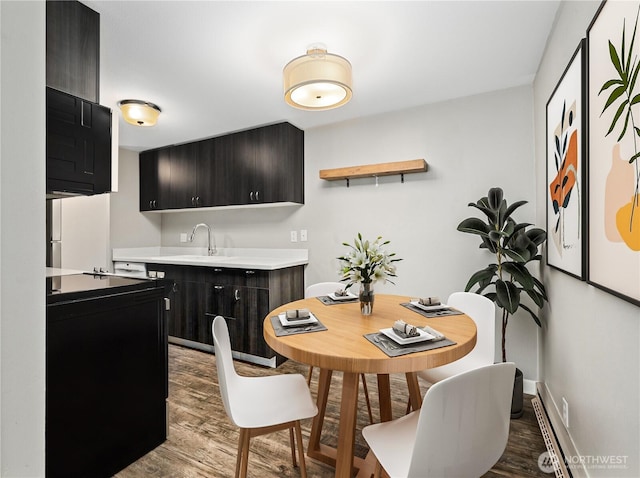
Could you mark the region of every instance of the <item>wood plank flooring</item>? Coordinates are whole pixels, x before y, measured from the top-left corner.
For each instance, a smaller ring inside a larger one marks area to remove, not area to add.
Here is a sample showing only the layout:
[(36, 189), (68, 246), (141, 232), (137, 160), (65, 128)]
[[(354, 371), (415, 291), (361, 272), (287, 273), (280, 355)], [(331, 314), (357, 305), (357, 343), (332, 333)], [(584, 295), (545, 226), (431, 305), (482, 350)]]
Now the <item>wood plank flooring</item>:
[[(224, 478), (234, 476), (238, 435), (238, 431), (226, 416), (219, 393), (214, 355), (174, 345), (169, 345), (169, 437), (163, 444), (117, 474), (116, 478), (139, 478), (160, 477), (183, 478), (208, 477)], [(483, 477), (551, 477), (539, 469), (537, 462), (540, 454), (546, 450), (530, 401), (531, 396), (526, 396), (524, 417), (512, 421), (507, 449), (499, 462)], [(283, 431), (252, 439), (248, 475), (255, 478), (300, 477), (299, 469), (292, 467), (288, 431)], [(323, 443), (335, 446), (337, 432), (341, 373), (334, 373), (325, 422)], [(239, 374), (246, 375), (259, 375), (289, 373), (301, 373), (306, 376), (308, 366), (288, 360), (276, 370), (235, 362)], [(394, 418), (404, 415), (408, 397), (404, 375), (391, 375)], [(369, 423), (363, 396), (360, 392), (356, 454), (364, 458), (368, 449), (360, 433), (361, 428)], [(333, 468), (306, 457), (308, 477), (333, 477)], [(376, 380), (372, 375), (367, 382), (374, 412), (374, 420), (379, 421)], [(302, 423), (303, 441), (307, 446), (311, 420)], [(315, 397), (317, 371), (310, 387)]]

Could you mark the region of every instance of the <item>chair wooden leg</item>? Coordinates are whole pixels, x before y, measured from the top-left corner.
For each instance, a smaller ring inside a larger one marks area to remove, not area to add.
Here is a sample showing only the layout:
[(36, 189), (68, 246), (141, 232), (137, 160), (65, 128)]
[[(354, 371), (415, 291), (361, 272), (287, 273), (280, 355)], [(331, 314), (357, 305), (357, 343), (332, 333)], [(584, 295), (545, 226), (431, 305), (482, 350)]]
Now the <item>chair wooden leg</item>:
[(312, 378), (314, 367), (310, 365), (307, 378), (307, 384), (309, 387), (312, 379)]
[(250, 440), (251, 434), (251, 429), (244, 429), (244, 433), (242, 443), (242, 458), (240, 473), (240, 478), (246, 478), (247, 476), (248, 461)]
[[(245, 477), (247, 468), (246, 464), (248, 452), (248, 443), (245, 450), (245, 443), (246, 439), (250, 437), (250, 430), (244, 428), (240, 428), (240, 432), (238, 441), (238, 445), (235, 477), (238, 478), (241, 476)], [(244, 469), (244, 471), (240, 470)]]
[(305, 461), (303, 444), (302, 437), (300, 421), (295, 421), (295, 432), (298, 444), (298, 452), (300, 467), (301, 478), (307, 478), (306, 465)]
[(366, 381), (365, 374), (361, 374), (361, 377), (363, 386), (363, 390), (367, 407), (369, 419), (371, 424), (375, 423), (374, 422), (372, 412), (372, 410), (369, 397), (368, 389)]
[(290, 441), (290, 445), (292, 457), (292, 462), (294, 467), (298, 466), (297, 465), (296, 458), (296, 450), (294, 438), (294, 427), (290, 427), (292, 428), (289, 428)]
[(382, 467), (379, 461), (376, 458), (376, 464), (374, 474), (374, 478), (380, 478), (381, 476), (382, 471)]

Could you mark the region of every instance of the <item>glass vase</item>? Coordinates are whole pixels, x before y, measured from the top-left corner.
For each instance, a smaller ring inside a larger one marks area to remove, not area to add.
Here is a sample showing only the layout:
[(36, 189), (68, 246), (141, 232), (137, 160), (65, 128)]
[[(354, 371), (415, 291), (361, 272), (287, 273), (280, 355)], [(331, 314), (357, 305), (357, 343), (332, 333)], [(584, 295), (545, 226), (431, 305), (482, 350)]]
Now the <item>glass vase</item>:
[(374, 292), (372, 283), (360, 283), (359, 299), (360, 303), (361, 314), (366, 316), (371, 315), (373, 311), (374, 299)]

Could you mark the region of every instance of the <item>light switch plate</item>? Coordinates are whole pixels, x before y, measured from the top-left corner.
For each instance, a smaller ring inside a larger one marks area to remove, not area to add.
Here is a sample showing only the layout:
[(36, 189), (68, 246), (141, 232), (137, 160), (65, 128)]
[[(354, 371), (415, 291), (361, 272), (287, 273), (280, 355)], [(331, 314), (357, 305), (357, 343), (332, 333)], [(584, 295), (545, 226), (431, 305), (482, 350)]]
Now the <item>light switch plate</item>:
[(307, 231), (306, 229), (302, 229), (301, 231), (300, 229), (300, 241), (302, 242), (306, 242), (307, 240)]
[(297, 236), (297, 230), (296, 232), (295, 230), (290, 232), (290, 238), (291, 242), (296, 242), (298, 241)]

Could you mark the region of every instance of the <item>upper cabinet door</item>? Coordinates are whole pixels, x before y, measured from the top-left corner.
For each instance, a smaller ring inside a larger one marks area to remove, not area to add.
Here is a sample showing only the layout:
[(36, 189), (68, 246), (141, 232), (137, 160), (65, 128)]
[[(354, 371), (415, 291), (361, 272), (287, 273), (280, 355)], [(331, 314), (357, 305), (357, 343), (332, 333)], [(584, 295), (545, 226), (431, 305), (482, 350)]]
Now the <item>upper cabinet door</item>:
[(197, 143), (190, 143), (170, 147), (170, 172), (169, 195), (169, 208), (176, 209), (195, 207), (199, 207), (200, 199), (197, 192), (197, 178), (198, 150)]
[(111, 183), (111, 110), (107, 108), (55, 90), (47, 87), (46, 128), (47, 126), (46, 150), (47, 194), (97, 194), (110, 191)]
[(99, 103), (99, 14), (81, 3), (76, 1), (46, 1), (46, 84), (51, 87), (95, 103)]
[(165, 209), (169, 207), (169, 202), (168, 198), (169, 194), (170, 177), (170, 156), (169, 149), (162, 149), (143, 152), (139, 154), (140, 190), (140, 211), (148, 211)]
[[(170, 201), (157, 201), (157, 209), (182, 209), (194, 207), (206, 207), (285, 202), (304, 203), (304, 132), (288, 123), (274, 125), (236, 133), (187, 144), (162, 148), (154, 151), (170, 156), (169, 176), (168, 185), (165, 189)], [(140, 154), (140, 178), (141, 210), (149, 210), (148, 201), (155, 199), (142, 195), (153, 186), (145, 185), (147, 181), (156, 182), (159, 173), (143, 168), (143, 158), (148, 152)]]
[(257, 129), (255, 165), (254, 169), (255, 173), (253, 187), (258, 195), (254, 199), (258, 202), (270, 203), (283, 202), (289, 202), (304, 203), (304, 132), (288, 123), (282, 123)]

